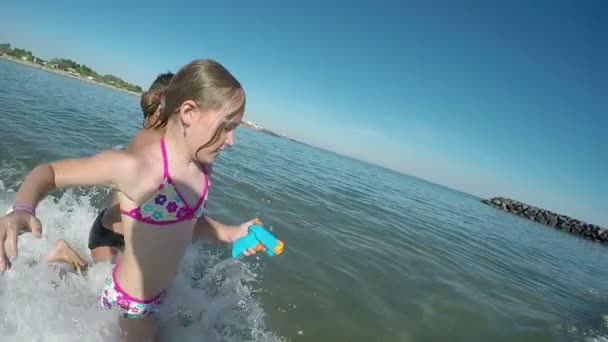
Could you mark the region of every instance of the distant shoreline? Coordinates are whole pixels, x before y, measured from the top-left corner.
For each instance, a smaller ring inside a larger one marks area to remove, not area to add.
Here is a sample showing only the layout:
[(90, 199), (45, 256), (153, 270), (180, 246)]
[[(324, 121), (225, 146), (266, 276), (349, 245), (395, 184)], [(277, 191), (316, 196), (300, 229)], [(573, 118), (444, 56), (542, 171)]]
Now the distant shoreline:
[(141, 93), (134, 92), (100, 82), (77, 76), (73, 75), (68, 72), (61, 70), (57, 69), (53, 69), (46, 66), (23, 60), (6, 55), (0, 55), (0, 59), (6, 60), (12, 62), (45, 71), (67, 77), (99, 86), (107, 88), (126, 93), (137, 96), (141, 96)]
[(271, 130), (260, 126), (252, 122), (244, 120), (241, 121), (242, 126), (256, 131), (280, 138), (289, 138), (284, 134), (280, 134), (275, 132)]

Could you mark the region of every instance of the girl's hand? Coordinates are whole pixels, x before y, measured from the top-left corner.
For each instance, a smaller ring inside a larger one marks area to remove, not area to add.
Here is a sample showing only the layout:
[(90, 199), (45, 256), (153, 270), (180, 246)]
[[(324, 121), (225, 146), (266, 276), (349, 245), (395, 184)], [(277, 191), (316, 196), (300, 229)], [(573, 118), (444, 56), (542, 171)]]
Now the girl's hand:
[(3, 272), (9, 269), (10, 265), (10, 260), (14, 260), (17, 256), (18, 252), (17, 245), (17, 236), (22, 232), (32, 232), (36, 238), (40, 238), (41, 234), (41, 223), (35, 216), (28, 212), (23, 210), (15, 210), (5, 216), (0, 218), (0, 272)]
[[(222, 239), (226, 242), (233, 243), (239, 239), (246, 236), (249, 232), (249, 227), (252, 225), (262, 225), (261, 219), (256, 218), (236, 226), (232, 227), (228, 227)], [(250, 256), (256, 254), (256, 250), (250, 248), (243, 252), (243, 255)], [(262, 251), (265, 251), (265, 248), (262, 248)]]

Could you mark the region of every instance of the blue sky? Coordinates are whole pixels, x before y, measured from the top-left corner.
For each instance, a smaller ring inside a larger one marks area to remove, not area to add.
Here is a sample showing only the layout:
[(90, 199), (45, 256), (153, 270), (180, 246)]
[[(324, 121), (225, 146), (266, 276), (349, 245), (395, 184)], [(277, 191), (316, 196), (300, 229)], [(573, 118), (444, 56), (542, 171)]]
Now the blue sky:
[(247, 118), (303, 141), (480, 196), (504, 195), (608, 226), (608, 9), (606, 1), (487, 1), (345, 2), (310, 1), (287, 4), (281, 1), (243, 2), (204, 2), (200, 1), (146, 2), (106, 1), (95, 4), (79, 1), (28, 1), (4, 0), (0, 6), (0, 40), (28, 49), (44, 58), (60, 56), (74, 59), (104, 73), (112, 73), (146, 88), (159, 72), (174, 70), (195, 58), (214, 58), (226, 65), (244, 85), (248, 96)]

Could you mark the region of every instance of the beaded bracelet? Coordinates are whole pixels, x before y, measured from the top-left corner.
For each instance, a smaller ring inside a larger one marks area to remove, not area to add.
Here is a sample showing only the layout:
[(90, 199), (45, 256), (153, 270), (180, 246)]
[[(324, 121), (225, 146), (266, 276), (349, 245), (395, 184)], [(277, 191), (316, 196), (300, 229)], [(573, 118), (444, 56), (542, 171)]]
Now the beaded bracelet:
[(23, 203), (18, 203), (20, 204), (14, 204), (13, 206), (13, 210), (15, 211), (19, 210), (24, 211), (29, 213), (33, 216), (36, 216), (35, 208), (32, 205)]

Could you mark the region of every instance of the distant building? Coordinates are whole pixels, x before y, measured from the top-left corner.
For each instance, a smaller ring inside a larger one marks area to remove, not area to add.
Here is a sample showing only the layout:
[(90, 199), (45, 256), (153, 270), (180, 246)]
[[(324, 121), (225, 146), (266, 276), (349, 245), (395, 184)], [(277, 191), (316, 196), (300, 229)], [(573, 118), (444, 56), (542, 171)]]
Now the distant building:
[(70, 67), (70, 68), (67, 69), (68, 73), (74, 76), (80, 76), (80, 75), (75, 69)]
[(46, 66), (48, 63), (42, 59), (35, 57), (33, 57), (33, 62), (40, 65)]

